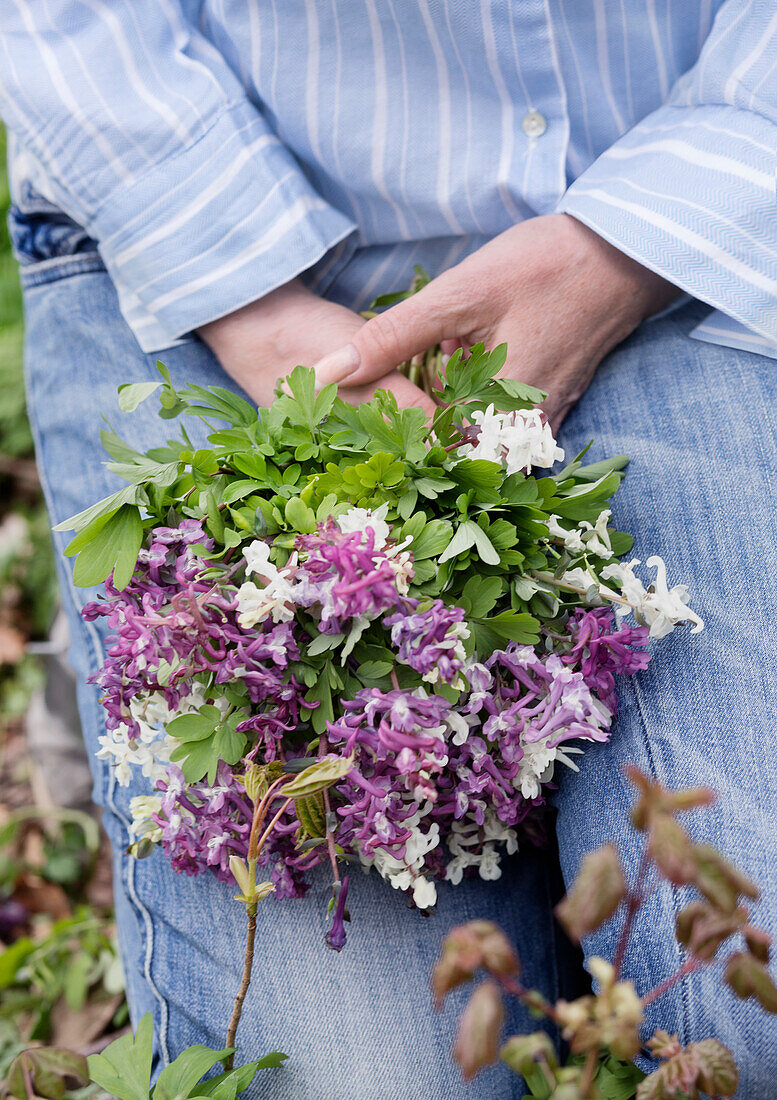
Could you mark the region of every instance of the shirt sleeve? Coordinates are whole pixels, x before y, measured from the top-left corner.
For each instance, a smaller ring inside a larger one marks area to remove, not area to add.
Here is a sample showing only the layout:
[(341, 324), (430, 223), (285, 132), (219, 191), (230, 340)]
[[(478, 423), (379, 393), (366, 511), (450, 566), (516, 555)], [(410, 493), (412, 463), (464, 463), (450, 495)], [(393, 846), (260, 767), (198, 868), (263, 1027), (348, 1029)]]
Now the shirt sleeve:
[(6, 122), (49, 192), (47, 196), (92, 235), (118, 290), (122, 312), (146, 353), (172, 345), (183, 334), (264, 295), (317, 263), (327, 251), (354, 231), (356, 226), (315, 191), (298, 163), (250, 100), (224, 58), (184, 17), (180, 0), (6, 0), (0, 25), (0, 104)]
[(777, 16), (773, 0), (730, 0), (722, 5), (696, 65), (676, 83), (666, 104), (631, 129), (577, 178), (560, 202), (558, 209), (574, 216), (638, 262), (772, 341), (777, 340), (777, 196), (776, 191), (777, 137)]

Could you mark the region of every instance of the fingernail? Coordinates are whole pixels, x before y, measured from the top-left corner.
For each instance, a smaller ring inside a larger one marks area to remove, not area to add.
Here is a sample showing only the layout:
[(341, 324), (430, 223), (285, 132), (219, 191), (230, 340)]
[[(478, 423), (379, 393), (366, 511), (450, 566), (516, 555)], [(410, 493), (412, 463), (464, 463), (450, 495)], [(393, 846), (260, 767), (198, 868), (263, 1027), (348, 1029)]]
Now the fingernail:
[(332, 383), (339, 383), (357, 370), (361, 362), (359, 352), (353, 344), (349, 344), (325, 356), (314, 365), (317, 389)]

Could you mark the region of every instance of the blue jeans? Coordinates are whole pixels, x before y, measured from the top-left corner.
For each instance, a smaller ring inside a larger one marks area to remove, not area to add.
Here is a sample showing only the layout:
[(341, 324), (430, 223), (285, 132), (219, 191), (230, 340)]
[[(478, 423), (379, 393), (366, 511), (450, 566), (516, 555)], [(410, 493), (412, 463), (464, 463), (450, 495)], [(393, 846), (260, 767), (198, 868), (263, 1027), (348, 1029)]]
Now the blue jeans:
[[(777, 757), (773, 757), (777, 622), (774, 607), (777, 548), (774, 494), (776, 365), (771, 359), (693, 341), (687, 335), (705, 309), (693, 303), (645, 325), (603, 362), (591, 387), (564, 425), (560, 442), (571, 456), (593, 437), (592, 460), (624, 451), (633, 459), (614, 510), (617, 526), (637, 533), (635, 555), (663, 554), (670, 567), (670, 580), (687, 582), (708, 629), (697, 637), (680, 630), (661, 645), (649, 670), (621, 686), (621, 711), (611, 743), (588, 749), (579, 775), (564, 774), (556, 799), (558, 848), (565, 877), (571, 877), (585, 852), (614, 838), (632, 874), (642, 846), (627, 823), (631, 793), (621, 769), (629, 761), (671, 786), (709, 784), (721, 796), (713, 809), (687, 818), (694, 834), (727, 852), (764, 890), (754, 916), (773, 935), (777, 931)], [(247, 1095), (268, 1100), (459, 1100), (500, 1100), (523, 1095), (522, 1083), (498, 1066), (465, 1088), (449, 1055), (461, 994), (438, 1016), (431, 1007), (427, 978), (445, 931), (474, 916), (495, 919), (514, 938), (523, 959), (525, 979), (553, 998), (575, 981), (573, 965), (552, 931), (555, 853), (519, 852), (499, 882), (442, 886), (437, 911), (427, 920), (377, 877), (358, 877), (349, 900), (354, 923), (342, 955), (325, 950), (323, 914), (329, 883), (324, 871), (306, 900), (262, 904), (254, 976), (238, 1038), (244, 1059), (278, 1048), (290, 1055), (286, 1068), (261, 1074)], [(66, 233), (24, 230), (24, 219), (15, 228), (25, 287), (29, 402), (45, 495), (55, 523), (117, 487), (103, 466), (99, 434), (103, 414), (137, 448), (158, 445), (168, 430), (149, 403), (130, 416), (118, 411), (116, 389), (121, 382), (156, 379), (155, 357), (142, 354), (119, 312), (114, 288), (89, 241), (68, 252)], [(159, 1064), (195, 1041), (221, 1046), (241, 972), (245, 917), (232, 889), (205, 875), (194, 879), (174, 874), (160, 852), (139, 863), (125, 856), (129, 800), (140, 788), (118, 788), (108, 765), (94, 760), (95, 793), (113, 844), (117, 915), (133, 1021), (153, 1012)], [(768, 1100), (777, 1071), (777, 1024), (752, 1003), (735, 1000), (713, 970), (692, 976), (656, 1005), (649, 1021), (689, 1040), (715, 1034), (736, 1053), (741, 1073), (740, 1098)], [(625, 969), (642, 993), (675, 970), (681, 960), (672, 931), (681, 893), (658, 885), (638, 918)], [(85, 736), (93, 750), (104, 723), (96, 690), (84, 682), (102, 661), (103, 641), (98, 624), (81, 622), (78, 611), (93, 594), (73, 587), (69, 560), (58, 555), (63, 599), (69, 614)], [(163, 354), (175, 381), (232, 385), (204, 345), (192, 340)], [(611, 956), (617, 928), (607, 927), (586, 944), (589, 953)], [(537, 1027), (516, 1009), (507, 1022), (511, 1033)], [(60, 551), (71, 536), (55, 535)]]

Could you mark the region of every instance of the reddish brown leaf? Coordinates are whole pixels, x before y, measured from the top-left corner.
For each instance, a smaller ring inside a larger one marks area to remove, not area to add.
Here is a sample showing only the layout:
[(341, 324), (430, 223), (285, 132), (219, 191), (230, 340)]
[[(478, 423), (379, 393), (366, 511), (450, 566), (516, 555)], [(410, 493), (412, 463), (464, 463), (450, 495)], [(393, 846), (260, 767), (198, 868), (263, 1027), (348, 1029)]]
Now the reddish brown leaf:
[(470, 1080), (483, 1068), (498, 1060), (500, 1037), (505, 1015), (502, 999), (498, 986), (490, 979), (479, 985), (473, 992), (461, 1017), (453, 1052), (454, 1058), (461, 1069), (465, 1080)]
[(571, 938), (578, 941), (601, 925), (614, 914), (627, 892), (627, 886), (615, 845), (609, 844), (590, 853), (583, 859), (572, 887), (566, 896), (556, 907), (555, 914)]
[(676, 921), (676, 931), (678, 940), (696, 957), (706, 960), (712, 959), (723, 942), (740, 930), (747, 920), (748, 913), (743, 907), (739, 907), (731, 914), (722, 913), (705, 902), (699, 901), (693, 903), (678, 913)]
[(732, 954), (727, 963), (724, 979), (738, 997), (745, 999), (754, 997), (767, 1012), (777, 1014), (777, 988), (763, 963), (751, 954), (743, 952)]

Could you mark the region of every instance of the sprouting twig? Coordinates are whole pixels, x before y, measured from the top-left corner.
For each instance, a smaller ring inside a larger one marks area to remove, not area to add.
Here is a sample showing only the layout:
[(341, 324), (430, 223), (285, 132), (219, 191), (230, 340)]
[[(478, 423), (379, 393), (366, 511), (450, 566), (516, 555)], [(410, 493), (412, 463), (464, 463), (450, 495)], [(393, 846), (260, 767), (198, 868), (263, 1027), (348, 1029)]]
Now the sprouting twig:
[(705, 961), (694, 957), (686, 961), (677, 971), (647, 993), (641, 998), (643, 1006), (647, 1006), (662, 996), (677, 983), (687, 976), (706, 965)]
[(613, 962), (616, 978), (620, 973), (635, 917), (644, 899), (643, 888), (649, 865), (650, 859), (647, 848), (643, 852), (633, 888), (629, 892), (627, 902), (627, 910), (622, 930), (617, 945)]
[(248, 906), (248, 925), (244, 964), (242, 979), (235, 1001), (226, 1039), (226, 1046), (233, 1051), (226, 1057), (223, 1064), (225, 1071), (232, 1070), (234, 1063), (234, 1051), (236, 1035), (242, 1012), (243, 1005), (250, 985), (252, 972), (257, 921), (256, 914), (258, 905), (254, 902)]

